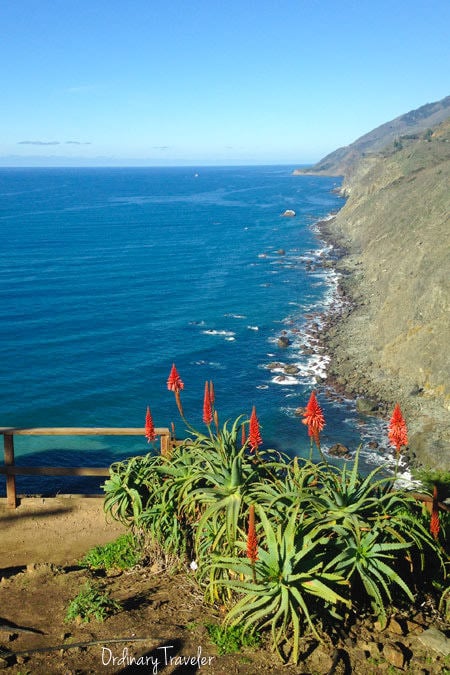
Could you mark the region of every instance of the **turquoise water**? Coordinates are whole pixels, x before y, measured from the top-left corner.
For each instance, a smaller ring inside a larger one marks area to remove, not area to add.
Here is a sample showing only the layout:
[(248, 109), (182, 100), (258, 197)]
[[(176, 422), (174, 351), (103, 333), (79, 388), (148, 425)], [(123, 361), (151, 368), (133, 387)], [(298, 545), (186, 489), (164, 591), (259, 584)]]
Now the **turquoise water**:
[[(313, 224), (343, 206), (335, 192), (336, 178), (292, 176), (292, 167), (255, 167), (68, 169), (0, 169), (0, 294), (2, 315), (0, 349), (0, 426), (143, 426), (146, 406), (150, 405), (156, 426), (168, 426), (174, 420), (179, 437), (185, 432), (166, 382), (173, 361), (184, 381), (183, 401), (188, 420), (200, 426), (204, 381), (213, 379), (221, 421), (250, 411), (256, 405), (265, 444), (295, 454), (309, 454), (309, 442), (294, 409), (305, 404), (312, 388), (317, 388), (326, 361), (301, 352), (310, 318), (329, 307), (337, 279), (333, 272), (320, 266), (321, 254), (328, 253)], [(18, 463), (65, 465), (104, 465), (122, 456), (148, 451), (144, 438), (16, 438)], [(323, 438), (325, 448), (339, 440), (353, 447), (378, 431), (374, 422), (357, 419), (351, 403), (329, 401), (318, 387), (327, 422)], [(95, 479), (18, 478), (19, 491), (78, 491), (93, 487)], [(298, 365), (299, 373), (289, 377), (266, 367), (274, 361)], [(281, 349), (276, 341), (285, 330), (292, 341), (288, 349)], [(294, 218), (281, 217), (286, 208), (297, 212)]]

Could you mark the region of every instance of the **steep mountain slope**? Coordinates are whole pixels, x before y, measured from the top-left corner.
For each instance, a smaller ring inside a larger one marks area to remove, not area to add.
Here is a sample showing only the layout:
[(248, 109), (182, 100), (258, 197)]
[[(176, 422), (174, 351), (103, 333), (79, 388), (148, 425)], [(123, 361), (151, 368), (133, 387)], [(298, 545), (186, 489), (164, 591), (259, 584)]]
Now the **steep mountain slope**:
[(297, 174), (308, 173), (330, 175), (342, 175), (349, 176), (352, 171), (361, 158), (370, 153), (376, 153), (395, 141), (402, 142), (401, 137), (419, 135), (440, 123), (450, 116), (450, 95), (440, 101), (427, 104), (394, 119), (380, 126), (359, 138), (350, 145), (338, 149), (325, 157), (312, 167), (305, 169), (299, 169), (293, 172)]
[(450, 363), (449, 356), (450, 334), (449, 313), (450, 305), (450, 118), (420, 138), (406, 138), (386, 148), (383, 153), (360, 159), (352, 168), (344, 183), (343, 192), (349, 199), (328, 227), (328, 235), (344, 245), (348, 253), (339, 263), (343, 275), (343, 287), (354, 301), (354, 309), (328, 335), (329, 348), (332, 355), (332, 375), (356, 393), (366, 393), (392, 404), (399, 401), (407, 418), (410, 431), (410, 446), (420, 463), (449, 470), (450, 464)]

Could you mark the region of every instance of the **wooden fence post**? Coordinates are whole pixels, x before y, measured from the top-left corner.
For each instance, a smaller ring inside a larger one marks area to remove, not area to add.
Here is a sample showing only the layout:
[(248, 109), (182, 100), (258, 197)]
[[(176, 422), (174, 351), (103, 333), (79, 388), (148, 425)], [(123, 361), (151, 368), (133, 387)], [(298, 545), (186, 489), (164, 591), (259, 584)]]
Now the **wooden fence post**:
[(160, 450), (161, 456), (170, 458), (170, 457), (172, 453), (171, 442), (171, 438), (170, 433), (166, 433), (168, 434), (161, 434), (160, 439)]
[[(14, 438), (12, 434), (4, 433), (4, 462), (6, 467), (10, 466), (14, 466), (15, 462), (14, 457)], [(16, 508), (17, 504), (16, 489), (16, 479), (15, 475), (10, 475), (6, 474), (6, 484), (7, 506), (10, 508)]]

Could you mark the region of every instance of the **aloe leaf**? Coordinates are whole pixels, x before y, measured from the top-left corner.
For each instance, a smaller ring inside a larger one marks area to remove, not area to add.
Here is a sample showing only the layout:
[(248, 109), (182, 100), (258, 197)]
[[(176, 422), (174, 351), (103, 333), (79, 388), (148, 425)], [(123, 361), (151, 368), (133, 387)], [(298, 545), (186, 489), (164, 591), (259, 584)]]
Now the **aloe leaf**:
[(397, 584), (405, 593), (409, 598), (412, 602), (415, 599), (411, 591), (402, 578), (391, 568), (382, 561), (378, 560), (377, 562), (377, 566), (389, 579)]
[(354, 489), (354, 488), (359, 477), (359, 457), (361, 446), (360, 444), (357, 449), (355, 455), (354, 461), (350, 477), (349, 483), (351, 488)]
[(349, 606), (349, 601), (343, 597), (333, 590), (328, 586), (318, 579), (313, 579), (308, 581), (304, 582), (303, 587), (305, 591), (324, 600), (333, 604), (335, 604), (338, 602), (342, 602)]
[(291, 592), (296, 601), (297, 601), (298, 605), (301, 609), (306, 620), (314, 635), (321, 641), (321, 639), (317, 630), (314, 625), (307, 606), (298, 588), (292, 586)]
[(267, 546), (270, 556), (274, 558), (274, 559), (278, 559), (278, 551), (277, 538), (273, 528), (265, 513), (263, 508), (259, 505), (257, 505), (255, 510), (256, 510), (258, 517), (262, 524), (264, 531)]
[(299, 641), (300, 637), (300, 624), (299, 619), (294, 607), (292, 605), (290, 602), (291, 608), (290, 614), (292, 618), (293, 630), (293, 651), (292, 658), (295, 663), (299, 662), (298, 661)]
[(369, 576), (360, 573), (361, 580), (370, 598), (372, 598), (375, 604), (375, 605), (381, 616), (386, 617), (386, 612), (384, 606), (382, 597), (376, 584), (372, 580)]
[(380, 560), (376, 559), (372, 561), (372, 563), (368, 571), (373, 582), (376, 578), (383, 589), (389, 601), (392, 601), (392, 598), (388, 583), (390, 581), (389, 576), (386, 580), (384, 573), (380, 571), (379, 566)]
[(232, 608), (225, 619), (225, 624), (236, 624), (243, 618), (248, 623), (260, 623), (263, 619), (267, 619), (261, 626), (270, 622), (270, 615), (275, 609), (278, 603), (278, 598), (272, 599), (266, 596), (260, 597), (254, 600), (252, 596), (245, 596)]
[(407, 549), (411, 547), (411, 542), (388, 542), (384, 543), (375, 543), (372, 548), (373, 553), (378, 553), (384, 551), (388, 552), (398, 550), (402, 550)]
[(242, 463), (241, 456), (237, 455), (234, 459), (232, 465), (231, 472), (231, 476), (230, 487), (235, 488), (242, 484)]

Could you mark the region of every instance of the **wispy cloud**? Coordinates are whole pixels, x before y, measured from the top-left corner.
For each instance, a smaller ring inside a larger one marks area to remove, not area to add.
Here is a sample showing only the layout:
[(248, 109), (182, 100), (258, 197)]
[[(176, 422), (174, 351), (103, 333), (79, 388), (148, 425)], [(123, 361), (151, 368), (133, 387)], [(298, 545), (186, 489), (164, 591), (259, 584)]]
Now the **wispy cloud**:
[[(22, 145), (45, 146), (52, 146), (61, 145), (62, 143), (61, 141), (52, 141), (30, 140), (19, 141), (17, 144)], [(63, 143), (67, 145), (85, 146), (93, 144), (89, 141), (68, 140)]]
[(25, 140), (23, 141), (19, 141), (18, 144), (23, 145), (27, 145), (46, 146), (52, 146), (59, 145), (61, 141), (51, 141), (29, 140)]
[(152, 146), (152, 149), (156, 150), (160, 150), (164, 151), (170, 149), (170, 146), (166, 146), (164, 145), (162, 146)]

